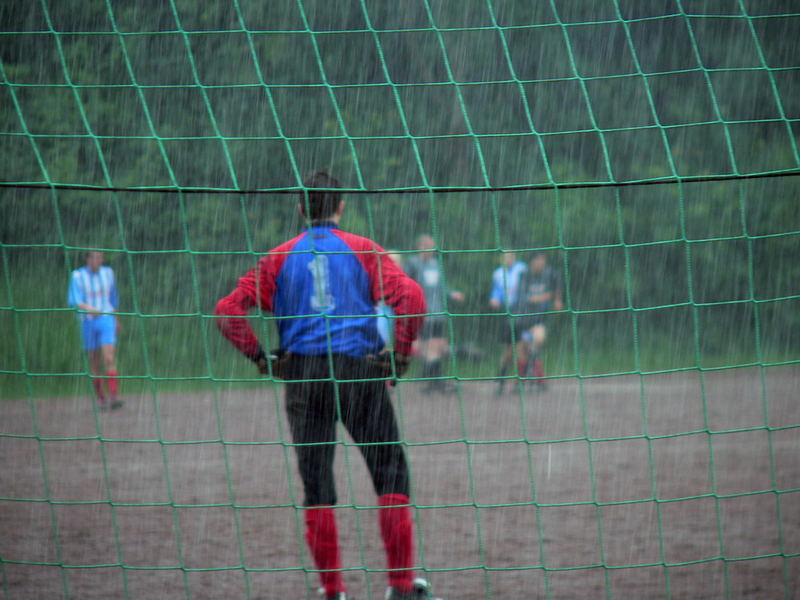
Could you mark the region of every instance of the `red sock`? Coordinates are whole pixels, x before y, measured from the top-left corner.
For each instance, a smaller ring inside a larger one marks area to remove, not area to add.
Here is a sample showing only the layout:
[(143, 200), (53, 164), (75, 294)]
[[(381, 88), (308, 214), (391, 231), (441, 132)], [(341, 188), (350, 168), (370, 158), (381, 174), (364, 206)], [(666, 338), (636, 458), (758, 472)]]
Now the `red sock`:
[(341, 569), (341, 563), (336, 522), (333, 508), (325, 506), (308, 507), (305, 514), (306, 528), (306, 539), (317, 568), (326, 572), (320, 572), (320, 579), (326, 595), (331, 596), (345, 591), (341, 572), (335, 569)]
[(93, 386), (97, 399), (102, 402), (105, 401), (103, 386), (103, 380), (101, 379), (94, 378), (92, 381)]
[(106, 379), (110, 396), (114, 399), (116, 399), (119, 389), (118, 371), (114, 370), (109, 370), (105, 372), (108, 378), (107, 381)]
[(527, 359), (519, 359), (518, 362), (518, 375), (521, 377), (526, 377), (527, 375)]
[(379, 503), (382, 508), (379, 511), (379, 523), (387, 558), (387, 565), (389, 569), (405, 569), (403, 570), (393, 570), (388, 573), (389, 585), (404, 594), (409, 593), (413, 587), (413, 571), (410, 567), (413, 563), (413, 525), (411, 517), (410, 500), (408, 496), (401, 494), (386, 494), (379, 497)]
[(534, 363), (534, 373), (535, 377), (541, 378), (545, 377), (545, 373), (541, 359), (536, 359)]

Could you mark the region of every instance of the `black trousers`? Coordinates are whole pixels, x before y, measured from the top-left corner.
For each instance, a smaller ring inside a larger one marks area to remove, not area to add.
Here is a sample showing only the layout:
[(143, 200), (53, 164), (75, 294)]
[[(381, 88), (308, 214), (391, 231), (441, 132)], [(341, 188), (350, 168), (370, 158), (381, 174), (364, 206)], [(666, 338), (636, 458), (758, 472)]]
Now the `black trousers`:
[[(333, 474), (333, 466), (336, 443), (336, 421), (340, 419), (363, 455), (377, 496), (391, 493), (409, 495), (409, 479), (405, 454), (399, 440), (399, 434), (394, 411), (384, 381), (363, 360), (341, 355), (328, 356), (300, 356), (294, 355), (289, 365), (289, 378), (313, 380), (286, 384), (286, 410), (298, 461), (299, 470), (304, 488), (306, 506), (329, 505), (337, 504), (336, 490)], [(367, 381), (341, 382), (356, 379), (368, 379)]]

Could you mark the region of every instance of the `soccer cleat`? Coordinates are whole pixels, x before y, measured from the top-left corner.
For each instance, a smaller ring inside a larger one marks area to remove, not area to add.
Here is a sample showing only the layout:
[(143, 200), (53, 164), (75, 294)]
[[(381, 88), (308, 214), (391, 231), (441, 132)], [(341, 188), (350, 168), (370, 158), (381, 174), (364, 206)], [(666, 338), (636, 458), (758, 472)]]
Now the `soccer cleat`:
[(322, 588), (318, 588), (318, 595), (321, 600), (347, 600), (347, 596), (345, 592), (337, 592), (331, 595), (327, 595), (324, 588), (320, 587)]
[(110, 409), (112, 410), (116, 410), (122, 407), (124, 403), (120, 400), (115, 399), (111, 401), (110, 405)]
[(411, 591), (407, 593), (402, 593), (392, 587), (387, 588), (385, 600), (441, 600), (443, 599), (431, 596), (430, 585), (425, 579), (418, 578), (413, 581), (413, 587)]

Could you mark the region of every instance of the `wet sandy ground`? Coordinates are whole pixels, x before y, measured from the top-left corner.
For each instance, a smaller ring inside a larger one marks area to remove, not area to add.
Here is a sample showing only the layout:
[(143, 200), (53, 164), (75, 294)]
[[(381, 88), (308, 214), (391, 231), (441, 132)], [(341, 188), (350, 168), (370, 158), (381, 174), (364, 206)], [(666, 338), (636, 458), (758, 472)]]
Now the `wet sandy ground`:
[[(491, 382), (465, 382), (454, 395), (425, 395), (418, 383), (402, 383), (394, 393), (412, 469), (419, 559), (438, 594), (447, 600), (516, 599), (796, 598), (800, 589), (800, 368), (776, 367), (696, 373), (556, 380), (547, 392), (512, 388), (498, 398)], [(277, 386), (264, 385), (263, 391), (128, 396), (122, 411), (95, 414), (87, 398), (4, 401), (0, 421), (0, 596), (13, 599), (76, 598), (315, 599), (316, 575), (302, 571), (309, 563), (302, 543), (299, 486)], [(340, 536), (352, 599), (383, 598), (385, 573), (371, 486), (358, 450), (346, 439), (337, 454)]]

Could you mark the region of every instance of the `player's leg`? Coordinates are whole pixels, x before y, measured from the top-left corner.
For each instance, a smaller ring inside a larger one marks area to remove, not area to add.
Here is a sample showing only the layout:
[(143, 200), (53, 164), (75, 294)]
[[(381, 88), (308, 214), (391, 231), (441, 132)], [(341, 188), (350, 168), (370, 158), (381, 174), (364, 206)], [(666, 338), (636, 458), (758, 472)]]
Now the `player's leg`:
[(107, 406), (103, 380), (100, 376), (102, 375), (101, 364), (101, 359), (100, 342), (95, 325), (96, 319), (86, 319), (81, 322), (81, 334), (83, 345), (88, 357), (90, 372), (90, 376), (96, 399), (101, 409), (105, 409)]
[(101, 347), (101, 353), (105, 370), (105, 382), (108, 389), (110, 401), (110, 408), (115, 409), (121, 407), (123, 403), (118, 399), (119, 391), (119, 385), (118, 372), (116, 367), (115, 352), (116, 348), (114, 344), (103, 344)]
[(102, 359), (100, 349), (87, 350), (89, 360), (91, 379), (95, 395), (101, 409), (107, 408), (107, 401), (104, 386), (104, 381), (102, 378)]
[(547, 332), (546, 328), (544, 324), (540, 322), (535, 325), (531, 328), (531, 332), (533, 340), (534, 352), (538, 354), (543, 347), (546, 341)]
[(505, 381), (503, 377), (507, 376), (512, 369), (512, 365), (514, 353), (512, 344), (516, 339), (516, 335), (514, 331), (515, 323), (513, 317), (505, 318), (502, 330), (503, 352), (501, 356), (498, 384), (496, 392), (499, 396), (503, 392)]
[(501, 356), (500, 367), (500, 375), (503, 376), (507, 374), (509, 369), (511, 360), (512, 352), (510, 343), (504, 343), (503, 346), (503, 351)]
[(447, 388), (445, 380), (441, 379), (444, 373), (443, 366), (449, 355), (449, 340), (442, 336), (444, 326), (437, 326), (436, 336), (429, 340), (430, 351), (429, 370), (429, 377), (433, 378), (430, 382), (428, 387), (433, 390), (441, 391)]
[[(438, 376), (439, 366), (437, 362), (438, 358), (437, 353), (438, 353), (435, 333), (435, 324), (437, 317), (428, 317), (424, 322), (420, 337), (419, 349), (422, 363), (421, 368), (421, 377), (428, 380), (432, 377)], [(426, 387), (429, 390), (432, 386), (432, 382), (428, 381)]]
[[(379, 503), (378, 519), (386, 555), (389, 586), (399, 594), (411, 594), (414, 588), (414, 575), (413, 524), (410, 506), (409, 477), (405, 454), (399, 440), (399, 432), (394, 411), (386, 387), (382, 381), (366, 381), (343, 385), (342, 421), (359, 448), (367, 465)], [(363, 365), (354, 363), (355, 370), (348, 374), (347, 378), (362, 378), (372, 376)]]
[(505, 381), (504, 377), (507, 376), (510, 368), (512, 353), (511, 344), (504, 344), (499, 368), (497, 388), (496, 391), (497, 395), (502, 394), (504, 387)]
[[(320, 571), (320, 581), (325, 595), (330, 598), (344, 592), (345, 588), (341, 572), (341, 561), (336, 522), (333, 506), (337, 502), (333, 471), (336, 410), (333, 387), (331, 382), (310, 382), (286, 383), (286, 410), (298, 461), (298, 467), (304, 490), (306, 540), (316, 566)], [(298, 366), (297, 372), (292, 374), (293, 379), (316, 379), (328, 376), (323, 360), (308, 359)]]
[(106, 377), (105, 382), (108, 389), (110, 401), (110, 407), (113, 409), (118, 408), (123, 404), (118, 400), (119, 387), (118, 373), (116, 363), (116, 319), (111, 315), (103, 315), (96, 318), (102, 358)]
[(103, 344), (101, 347), (101, 353), (106, 377), (105, 382), (107, 386), (109, 394), (111, 408), (114, 409), (121, 407), (123, 403), (118, 399), (119, 391), (119, 385), (118, 372), (116, 366), (116, 348), (115, 344)]
[(516, 345), (517, 351), (517, 368), (518, 376), (523, 378), (528, 376), (528, 368), (531, 350), (531, 345), (529, 332), (527, 329), (520, 332), (520, 337)]
[[(377, 494), (399, 494), (408, 496), (409, 492), (408, 470), (404, 451), (400, 442), (399, 431), (388, 391), (382, 380), (342, 384), (342, 422), (356, 443), (361, 444), (359, 448), (365, 460)], [(347, 378), (358, 378), (376, 376), (361, 370), (362, 375), (348, 374)]]
[(546, 326), (541, 322), (532, 327), (533, 346), (534, 350), (533, 369), (533, 375), (537, 384), (543, 389), (546, 387), (545, 374), (541, 357), (541, 352), (546, 341), (547, 333)]
[(439, 315), (426, 319), (421, 336), (420, 352), (422, 361), (422, 377), (428, 380), (425, 390), (430, 391), (446, 389), (445, 381), (441, 379), (443, 372), (443, 364), (449, 354), (449, 341), (447, 335), (446, 318)]
[(537, 357), (537, 352), (534, 331), (542, 320), (536, 316), (529, 316), (522, 319), (518, 327), (520, 332), (521, 350), (518, 355), (519, 367), (519, 372), (521, 377), (529, 378), (533, 376), (533, 366)]

